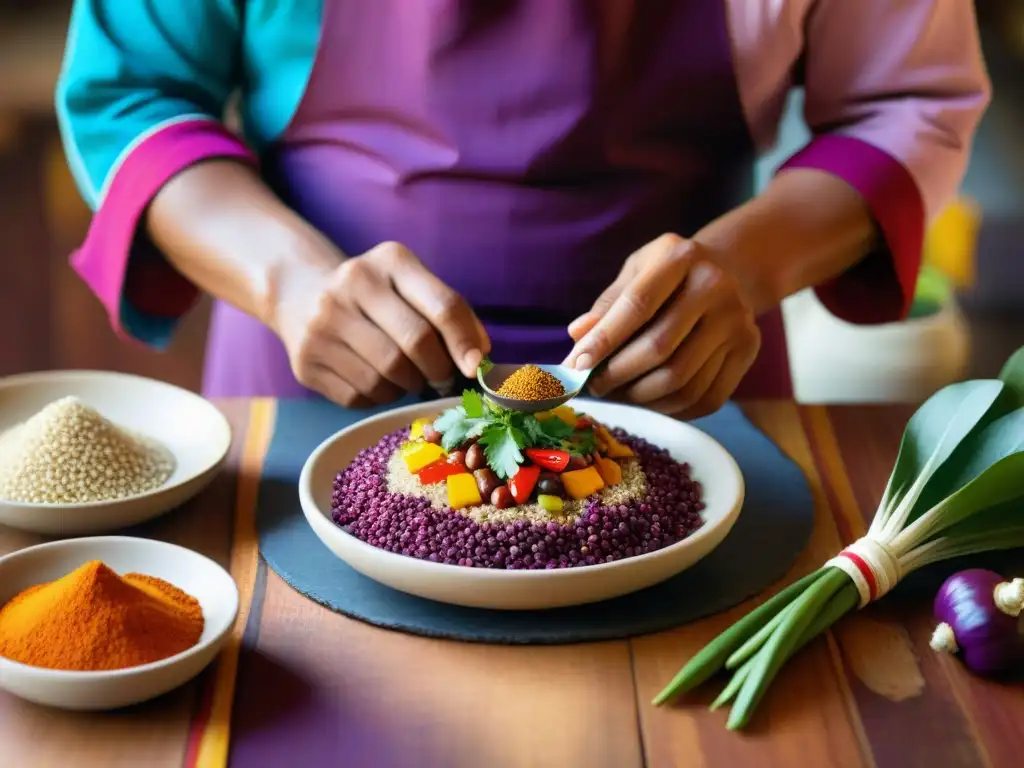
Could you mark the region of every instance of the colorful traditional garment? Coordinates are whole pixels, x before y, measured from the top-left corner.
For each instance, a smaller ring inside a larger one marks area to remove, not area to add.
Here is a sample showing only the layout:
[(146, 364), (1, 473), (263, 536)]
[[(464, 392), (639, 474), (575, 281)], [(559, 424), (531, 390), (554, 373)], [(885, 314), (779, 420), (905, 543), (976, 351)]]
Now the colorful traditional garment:
[[(905, 316), (915, 288), (925, 224), (955, 193), (967, 160), (972, 132), (990, 96), (970, 0), (420, 0), (176, 0), (168, 2), (76, 0), (56, 102), (67, 154), (81, 192), (95, 212), (91, 230), (72, 263), (107, 308), (117, 331), (159, 349), (168, 343), (178, 320), (197, 300), (198, 290), (169, 266), (138, 228), (147, 204), (170, 177), (206, 157), (230, 157), (258, 165), (268, 185), (350, 256), (389, 239), (406, 245), (474, 307), (492, 337), (494, 360), (560, 362), (571, 347), (565, 324), (589, 308), (632, 251), (666, 231), (687, 235), (752, 195), (753, 163), (774, 141), (787, 94), (796, 84), (805, 87), (806, 118), (815, 138), (783, 166), (819, 169), (840, 176), (865, 198), (886, 246), (817, 291), (829, 311), (853, 323), (893, 321)], [(208, 395), (301, 395), (280, 340), (254, 319), (220, 302), (212, 318), (204, 383)], [(763, 349), (737, 395), (781, 396), (791, 392), (781, 314), (775, 310), (762, 317)], [(221, 123), (230, 97), (240, 99), (241, 136)]]

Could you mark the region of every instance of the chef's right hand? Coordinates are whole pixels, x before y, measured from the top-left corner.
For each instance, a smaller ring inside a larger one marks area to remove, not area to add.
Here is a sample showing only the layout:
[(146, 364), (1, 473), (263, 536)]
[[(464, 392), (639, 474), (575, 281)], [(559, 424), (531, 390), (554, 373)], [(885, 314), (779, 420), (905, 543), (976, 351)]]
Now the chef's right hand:
[(394, 401), (407, 392), (420, 392), (425, 381), (439, 391), (452, 387), (455, 365), (467, 377), (473, 377), (482, 358), (491, 348), (486, 331), (465, 300), (431, 273), (410, 250), (398, 243), (386, 242), (355, 258), (347, 259), (331, 271), (308, 271), (301, 277), (292, 276), (282, 282), (275, 328), (287, 349), (293, 373), (303, 385), (346, 407), (360, 407)]

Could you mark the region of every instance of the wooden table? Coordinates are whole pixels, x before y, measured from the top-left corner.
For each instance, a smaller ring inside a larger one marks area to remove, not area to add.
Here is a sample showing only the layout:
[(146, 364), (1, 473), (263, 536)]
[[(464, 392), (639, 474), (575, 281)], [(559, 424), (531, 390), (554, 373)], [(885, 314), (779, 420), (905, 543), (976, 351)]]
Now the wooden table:
[[(896, 595), (846, 620), (795, 658), (769, 692), (750, 730), (741, 736), (724, 730), (724, 714), (707, 712), (708, 693), (680, 707), (655, 709), (648, 702), (694, 651), (750, 606), (673, 631), (626, 641), (555, 647), (502, 647), (426, 639), (377, 629), (328, 611), (295, 593), (258, 558), (253, 523), (257, 483), (274, 416), (273, 401), (229, 401), (220, 403), (236, 430), (229, 468), (202, 497), (156, 523), (146, 533), (202, 551), (230, 567), (243, 593), (243, 607), (233, 644), (199, 680), (159, 700), (117, 714), (77, 715), (45, 710), (0, 693), (0, 764), (20, 767), (222, 766), (227, 759), (230, 722), (231, 765), (456, 768), (733, 766), (1019, 766), (1024, 756), (1024, 688), (982, 681), (927, 648), (932, 625), (927, 602), (902, 600)], [(785, 582), (808, 571), (864, 532), (884, 485), (909, 411), (905, 408), (871, 407), (821, 408), (778, 402), (746, 404), (748, 415), (806, 471), (818, 505), (814, 538)], [(0, 554), (39, 542), (35, 536), (0, 528)]]

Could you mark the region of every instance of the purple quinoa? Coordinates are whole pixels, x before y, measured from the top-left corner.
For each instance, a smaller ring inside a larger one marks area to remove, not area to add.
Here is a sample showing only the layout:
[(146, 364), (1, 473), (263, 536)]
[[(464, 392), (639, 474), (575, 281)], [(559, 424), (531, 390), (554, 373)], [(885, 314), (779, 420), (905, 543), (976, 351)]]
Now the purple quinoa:
[(615, 436), (634, 450), (648, 481), (645, 497), (608, 507), (591, 498), (577, 522), (536, 524), (521, 520), (505, 524), (477, 523), (456, 510), (435, 510), (426, 498), (391, 493), (388, 489), (388, 461), (409, 433), (408, 427), (385, 436), (377, 445), (364, 450), (335, 478), (331, 518), (344, 530), (371, 545), (398, 554), (454, 565), (515, 570), (565, 568), (610, 562), (655, 551), (681, 541), (702, 525), (701, 485), (690, 477), (690, 465), (677, 463), (666, 450), (615, 429)]

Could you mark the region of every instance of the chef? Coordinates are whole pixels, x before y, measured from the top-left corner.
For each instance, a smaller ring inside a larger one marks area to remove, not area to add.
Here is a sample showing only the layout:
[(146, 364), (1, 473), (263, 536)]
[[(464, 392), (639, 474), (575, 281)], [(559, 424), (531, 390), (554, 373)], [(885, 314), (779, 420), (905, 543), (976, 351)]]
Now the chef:
[[(350, 408), (389, 402), (428, 386), (443, 391), (474, 371), (483, 354), (501, 362), (566, 362), (581, 369), (601, 364), (592, 392), (686, 418), (712, 412), (733, 396), (784, 397), (792, 392), (779, 304), (788, 295), (812, 286), (828, 310), (851, 324), (891, 322), (906, 316), (915, 286), (925, 226), (957, 190), (989, 92), (971, 0), (317, 0), (183, 0), (137, 3), (114, 0), (75, 0), (56, 103), (68, 163), (95, 217), (72, 264), (106, 308), (118, 333), (159, 350), (169, 344), (178, 322), (203, 293), (215, 299), (205, 367), (204, 392), (210, 396), (324, 396)], [(755, 195), (753, 162), (774, 143), (787, 94), (796, 85), (805, 88), (805, 119), (814, 137)], [(223, 117), (236, 96), (240, 129), (226, 128)]]

